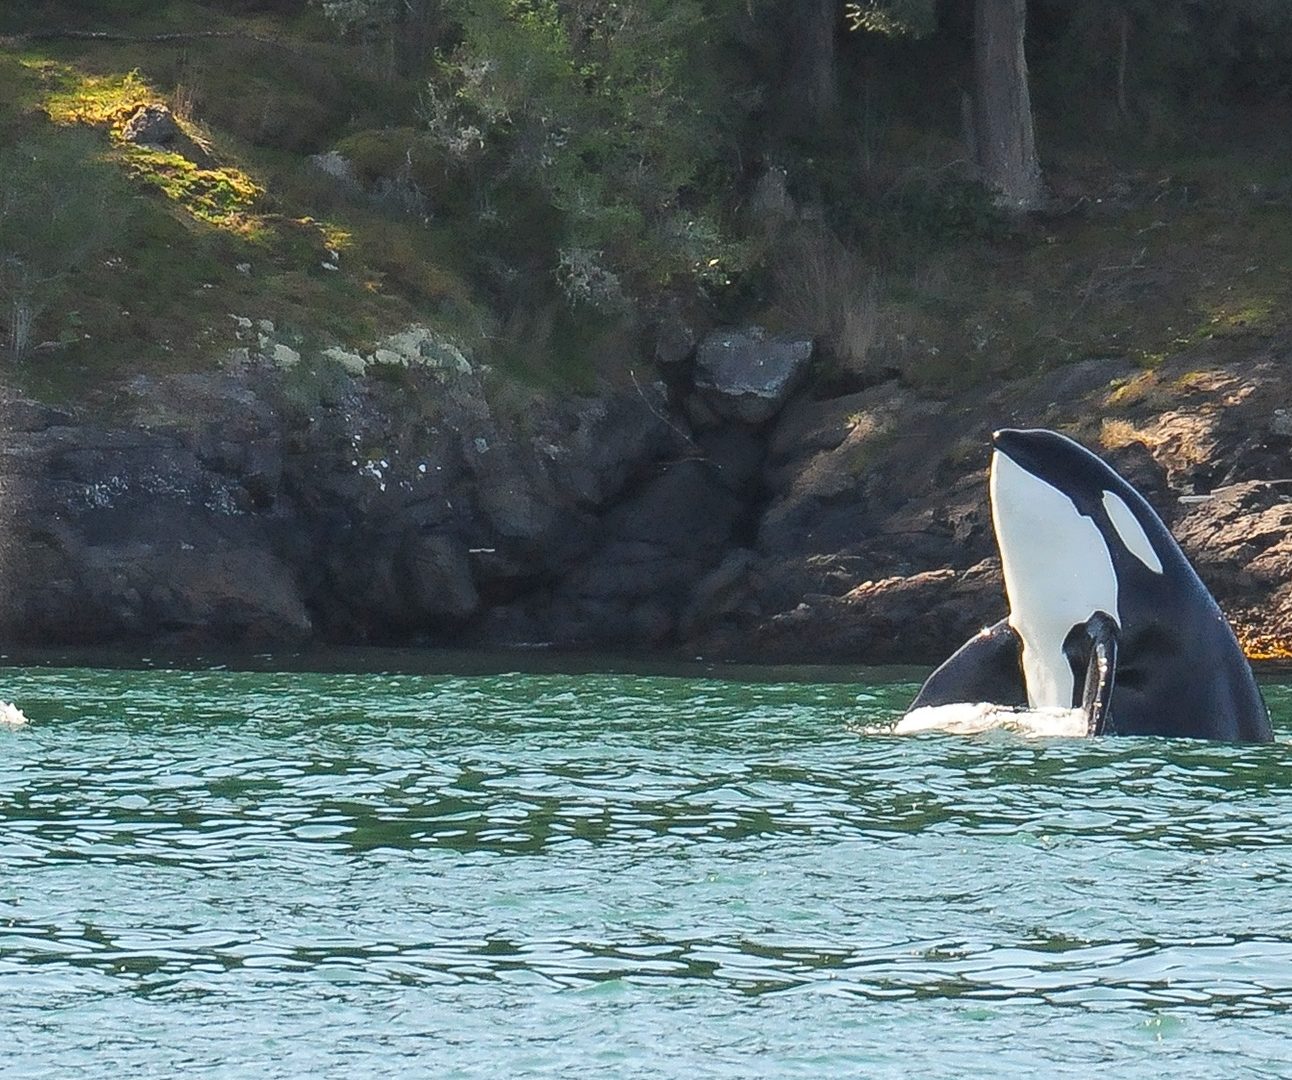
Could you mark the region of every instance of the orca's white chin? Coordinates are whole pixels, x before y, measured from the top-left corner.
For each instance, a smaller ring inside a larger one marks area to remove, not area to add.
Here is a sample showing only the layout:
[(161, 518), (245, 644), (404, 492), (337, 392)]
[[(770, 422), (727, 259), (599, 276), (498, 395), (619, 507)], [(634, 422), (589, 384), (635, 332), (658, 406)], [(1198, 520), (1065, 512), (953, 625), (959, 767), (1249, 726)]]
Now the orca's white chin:
[(935, 732), (963, 735), (979, 734), (991, 730), (1003, 730), (1029, 737), (1077, 738), (1089, 736), (1089, 718), (1082, 708), (1049, 708), (1023, 709), (983, 702), (979, 703), (958, 703), (917, 708), (906, 714), (893, 728), (893, 734), (905, 735)]
[(1102, 610), (1115, 618), (1118, 611), (1118, 583), (1106, 542), (1092, 519), (1081, 513), (1068, 495), (1021, 466), (999, 449), (993, 453), (989, 483), (992, 517), (1010, 611), (1009, 624), (1022, 640), (1022, 661), (1029, 704), (1034, 708), (1070, 709), (1074, 700), (1074, 676), (1062, 646), (1070, 630)]

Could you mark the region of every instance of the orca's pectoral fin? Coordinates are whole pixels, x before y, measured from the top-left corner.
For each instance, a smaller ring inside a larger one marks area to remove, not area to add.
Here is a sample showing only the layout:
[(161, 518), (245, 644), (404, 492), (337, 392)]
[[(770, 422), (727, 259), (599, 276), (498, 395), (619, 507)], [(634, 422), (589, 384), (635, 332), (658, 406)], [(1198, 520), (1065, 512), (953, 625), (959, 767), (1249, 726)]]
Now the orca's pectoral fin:
[(1005, 619), (975, 635), (930, 675), (909, 708), (913, 710), (917, 708), (967, 702), (973, 703), (986, 702), (1006, 706), (1026, 706), (1028, 701), (1021, 663), (1021, 641)]
[(1088, 735), (1114, 734), (1111, 727), (1110, 704), (1115, 681), (1118, 641), (1118, 624), (1105, 612), (1098, 612), (1082, 626), (1073, 631), (1084, 639), (1079, 650), (1085, 654), (1085, 679), (1081, 705), (1088, 719)]

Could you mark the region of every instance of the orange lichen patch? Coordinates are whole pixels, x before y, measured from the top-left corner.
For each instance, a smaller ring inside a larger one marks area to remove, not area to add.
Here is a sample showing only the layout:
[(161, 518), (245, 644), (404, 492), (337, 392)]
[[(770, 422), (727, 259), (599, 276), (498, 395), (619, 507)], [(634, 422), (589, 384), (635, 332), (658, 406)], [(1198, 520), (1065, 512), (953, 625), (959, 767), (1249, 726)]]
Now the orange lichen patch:
[(1247, 659), (1251, 661), (1285, 661), (1292, 660), (1292, 638), (1278, 633), (1274, 633), (1241, 623), (1236, 623), (1234, 628), (1240, 644)]
[(330, 250), (340, 253), (352, 250), (354, 243), (354, 235), (352, 231), (334, 222), (326, 221), (314, 222), (314, 219), (307, 218), (301, 220), (317, 225), (323, 241)]

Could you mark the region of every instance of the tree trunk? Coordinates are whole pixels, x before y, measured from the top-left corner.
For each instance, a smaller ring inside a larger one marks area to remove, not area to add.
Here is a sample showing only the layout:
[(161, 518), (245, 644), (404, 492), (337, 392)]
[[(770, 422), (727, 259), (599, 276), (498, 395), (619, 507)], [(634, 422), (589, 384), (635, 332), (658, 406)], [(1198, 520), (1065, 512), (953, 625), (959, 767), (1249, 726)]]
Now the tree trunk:
[(792, 122), (805, 120), (812, 123), (821, 121), (833, 111), (837, 101), (837, 67), (835, 38), (841, 16), (837, 0), (810, 0), (800, 6), (794, 4), (792, 30), (789, 44), (793, 52), (789, 77), (789, 87), (798, 115)]
[(1043, 198), (1041, 174), (1035, 151), (1033, 123), (1024, 50), (1025, 0), (977, 0), (975, 14), (974, 71), (974, 151), (982, 181), (996, 192), (1003, 205), (1022, 211), (1038, 208)]
[(29, 348), (35, 312), (28, 298), (21, 295), (15, 295), (11, 301), (11, 313), (9, 333), (9, 349), (13, 359), (20, 360), (25, 358)]
[(1130, 17), (1128, 12), (1123, 11), (1120, 17), (1118, 58), (1116, 76), (1116, 94), (1119, 119), (1125, 120), (1128, 114), (1126, 87), (1126, 81), (1129, 41), (1130, 27)]

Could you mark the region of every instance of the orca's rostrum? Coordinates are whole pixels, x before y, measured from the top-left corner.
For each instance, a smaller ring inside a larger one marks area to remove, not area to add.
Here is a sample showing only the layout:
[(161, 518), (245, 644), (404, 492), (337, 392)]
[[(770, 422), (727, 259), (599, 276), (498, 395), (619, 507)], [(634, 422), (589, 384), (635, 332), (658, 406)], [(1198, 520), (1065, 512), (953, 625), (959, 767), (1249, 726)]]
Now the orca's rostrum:
[(1098, 457), (1064, 435), (1040, 429), (996, 431), (989, 486), (993, 526), (1001, 558), (1009, 615), (965, 644), (928, 678), (900, 726), (912, 731), (937, 726), (932, 710), (958, 705), (1055, 713), (1081, 710), (1086, 734), (1175, 736), (1250, 742), (1272, 741), (1269, 714), (1248, 663), (1225, 616), (1159, 517), (1141, 495)]

